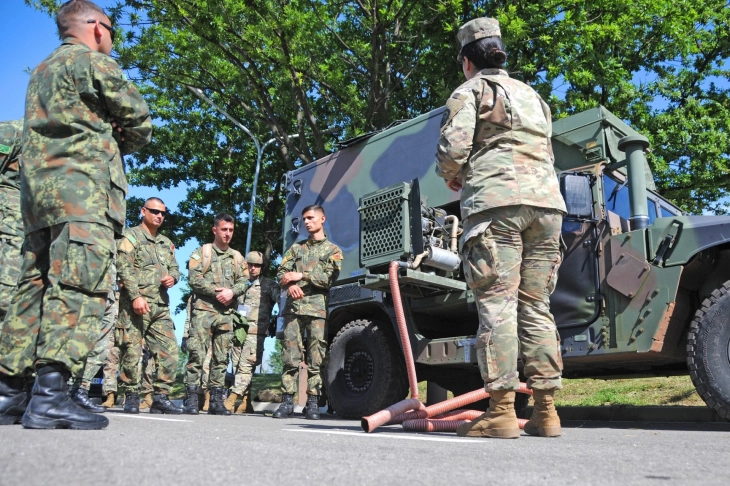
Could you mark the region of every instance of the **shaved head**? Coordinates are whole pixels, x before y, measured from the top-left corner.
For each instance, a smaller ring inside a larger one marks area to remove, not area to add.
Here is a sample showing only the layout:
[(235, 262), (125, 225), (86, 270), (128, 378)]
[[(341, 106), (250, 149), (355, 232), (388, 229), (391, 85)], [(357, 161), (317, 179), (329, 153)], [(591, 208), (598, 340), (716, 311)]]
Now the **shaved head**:
[(62, 5), (57, 12), (56, 20), (59, 36), (63, 39), (78, 25), (85, 22), (90, 19), (95, 19), (100, 16), (102, 20), (108, 18), (104, 10), (92, 2), (87, 0), (70, 0)]

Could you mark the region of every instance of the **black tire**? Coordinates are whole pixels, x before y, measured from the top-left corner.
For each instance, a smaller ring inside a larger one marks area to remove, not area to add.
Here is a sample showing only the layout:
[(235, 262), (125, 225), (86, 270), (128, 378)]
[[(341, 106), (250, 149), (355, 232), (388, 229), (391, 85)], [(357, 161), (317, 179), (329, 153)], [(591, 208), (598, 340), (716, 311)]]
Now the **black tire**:
[(366, 320), (355, 320), (344, 326), (337, 334), (330, 345), (327, 369), (327, 392), (329, 402), (337, 415), (349, 419), (359, 419), (381, 410), (405, 398), (408, 392), (408, 382), (404, 359), (396, 342), (394, 332), (378, 322)]
[(696, 313), (689, 329), (687, 347), (687, 361), (691, 378), (697, 392), (707, 405), (721, 417), (730, 420), (730, 280), (711, 293), (709, 298), (705, 299)]

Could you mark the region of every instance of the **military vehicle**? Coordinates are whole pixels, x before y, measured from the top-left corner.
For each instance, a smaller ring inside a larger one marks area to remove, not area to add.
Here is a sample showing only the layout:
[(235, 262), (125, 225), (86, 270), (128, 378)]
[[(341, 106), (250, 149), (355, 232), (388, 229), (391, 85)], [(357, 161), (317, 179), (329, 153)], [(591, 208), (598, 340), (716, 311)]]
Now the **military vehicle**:
[[(701, 398), (722, 417), (730, 418), (730, 216), (689, 216), (656, 192), (644, 152), (649, 142), (602, 106), (556, 121), (552, 141), (561, 190), (569, 211), (563, 223), (564, 256), (551, 306), (560, 335), (565, 377), (599, 378), (689, 374)], [(344, 252), (344, 263), (339, 279), (330, 292), (328, 333), (330, 352), (327, 370), (327, 393), (330, 405), (344, 418), (361, 418), (406, 397), (408, 383), (389, 286), (388, 266), (391, 261), (405, 262), (398, 278), (419, 382), (425, 380), (459, 394), (482, 387), (474, 345), (478, 321), (472, 293), (466, 285), (453, 237), (458, 234), (459, 199), (434, 172), (435, 151), (443, 108), (382, 131), (345, 142), (339, 151), (285, 175), (286, 209), (283, 225), (284, 248), (307, 235), (300, 222), (302, 207), (316, 202), (326, 209), (326, 233)]]

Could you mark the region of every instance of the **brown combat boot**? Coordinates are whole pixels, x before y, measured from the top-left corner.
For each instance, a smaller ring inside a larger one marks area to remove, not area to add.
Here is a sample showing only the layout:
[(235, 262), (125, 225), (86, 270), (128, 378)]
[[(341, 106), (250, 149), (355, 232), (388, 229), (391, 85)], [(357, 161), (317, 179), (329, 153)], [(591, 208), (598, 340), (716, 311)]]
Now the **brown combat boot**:
[(229, 392), (229, 394), (224, 403), (224, 407), (229, 411), (233, 413), (235, 405), (236, 402), (241, 396), (233, 392)]
[(235, 411), (236, 414), (250, 413), (254, 412), (250, 396), (250, 389), (249, 387), (242, 397), (242, 401)]
[(557, 437), (561, 435), (561, 425), (560, 420), (554, 405), (554, 390), (541, 390), (533, 389), (534, 406), (532, 415), (530, 419), (525, 425), (524, 429), (527, 434), (535, 436), (546, 437)]
[(147, 393), (149, 394), (146, 394), (143, 401), (141, 401), (140, 406), (140, 410), (149, 410), (153, 402), (153, 398), (151, 393)]
[(205, 389), (204, 394), (204, 402), (203, 406), (202, 411), (208, 411), (210, 404), (210, 391)]
[(511, 390), (498, 390), (490, 392), (490, 406), (486, 413), (482, 415), (470, 422), (464, 423), (457, 428), (457, 435), (464, 437), (509, 438), (517, 438), (521, 435), (514, 407), (515, 397), (515, 391)]
[(116, 400), (116, 394), (115, 392), (111, 392), (106, 395), (105, 401), (101, 404), (104, 407), (109, 408), (113, 408), (115, 404)]

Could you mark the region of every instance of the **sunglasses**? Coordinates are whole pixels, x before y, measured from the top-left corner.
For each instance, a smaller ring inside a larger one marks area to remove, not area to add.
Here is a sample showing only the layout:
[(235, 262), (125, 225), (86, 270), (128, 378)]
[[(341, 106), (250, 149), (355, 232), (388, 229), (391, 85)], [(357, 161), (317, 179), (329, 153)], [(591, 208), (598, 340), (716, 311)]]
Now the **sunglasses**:
[(162, 215), (164, 218), (167, 214), (167, 211), (160, 210), (156, 209), (148, 208), (143, 206), (143, 209), (150, 212), (154, 215)]
[(111, 26), (107, 24), (97, 20), (87, 20), (87, 24), (97, 23), (101, 25), (109, 31), (112, 43), (114, 42), (115, 34), (115, 29)]

